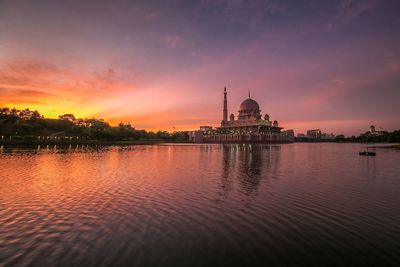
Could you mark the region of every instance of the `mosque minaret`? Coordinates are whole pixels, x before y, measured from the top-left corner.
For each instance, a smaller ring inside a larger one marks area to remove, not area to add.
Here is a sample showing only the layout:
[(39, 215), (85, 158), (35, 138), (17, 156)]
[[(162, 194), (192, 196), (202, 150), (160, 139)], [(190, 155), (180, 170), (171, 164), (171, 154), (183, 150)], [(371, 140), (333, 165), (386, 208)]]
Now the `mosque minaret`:
[(228, 115), (227, 102), (227, 95), (226, 86), (224, 89), (224, 101), (223, 106), (224, 104), (223, 109), (223, 117), (222, 124), (226, 123), (228, 119)]

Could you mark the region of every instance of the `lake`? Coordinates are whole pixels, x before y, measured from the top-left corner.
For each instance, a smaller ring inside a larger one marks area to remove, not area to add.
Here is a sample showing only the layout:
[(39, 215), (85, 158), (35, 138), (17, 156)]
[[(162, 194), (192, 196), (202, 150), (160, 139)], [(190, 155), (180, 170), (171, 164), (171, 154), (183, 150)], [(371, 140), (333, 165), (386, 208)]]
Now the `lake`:
[(0, 266), (268, 266), (325, 266), (329, 265), (400, 266), (400, 149), (376, 148), (377, 157), (359, 157), (360, 144), (295, 144), (278, 145), (152, 145), (95, 149), (83, 148), (24, 150), (4, 150), (0, 157)]

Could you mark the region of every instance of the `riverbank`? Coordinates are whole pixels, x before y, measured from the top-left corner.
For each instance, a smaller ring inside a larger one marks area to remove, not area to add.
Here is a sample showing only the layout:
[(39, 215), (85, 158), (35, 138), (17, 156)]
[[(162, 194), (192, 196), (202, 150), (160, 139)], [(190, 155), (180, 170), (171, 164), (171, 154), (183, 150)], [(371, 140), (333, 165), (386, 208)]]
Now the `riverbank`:
[(119, 145), (124, 146), (129, 145), (133, 145), (156, 144), (163, 143), (166, 141), (159, 139), (153, 140), (140, 140), (118, 141), (94, 140), (0, 140), (0, 146), (20, 146), (45, 145), (43, 146), (52, 145), (61, 145), (59, 146), (66, 145), (102, 145), (106, 146)]
[(395, 148), (400, 149), (400, 144), (395, 144), (397, 145), (391, 145), (390, 148)]
[[(158, 139), (136, 140), (115, 141), (99, 140), (56, 140), (0, 140), (0, 146), (6, 147), (9, 146), (23, 147), (26, 146), (55, 146), (53, 145), (62, 146), (90, 145), (99, 146), (118, 146), (141, 145), (149, 145), (165, 143), (173, 144), (176, 143), (193, 144), (197, 143), (189, 142), (175, 141)], [(368, 144), (357, 142), (311, 142), (314, 143), (335, 143), (342, 144), (344, 143), (351, 144), (349, 143), (365, 145), (372, 148), (393, 148), (400, 149), (400, 144), (395, 144), (391, 143), (387, 144), (383, 143), (378, 143)], [(257, 144), (257, 142), (238, 142), (241, 144)], [(210, 142), (200, 143), (203, 144), (217, 144)], [(239, 144), (234, 142), (223, 143), (226, 144)], [(296, 143), (311, 143), (309, 142), (293, 142)]]
[(387, 144), (383, 143), (378, 143), (368, 144), (362, 143), (361, 144), (366, 146), (364, 147), (373, 148), (391, 148), (400, 149), (400, 144), (386, 143)]

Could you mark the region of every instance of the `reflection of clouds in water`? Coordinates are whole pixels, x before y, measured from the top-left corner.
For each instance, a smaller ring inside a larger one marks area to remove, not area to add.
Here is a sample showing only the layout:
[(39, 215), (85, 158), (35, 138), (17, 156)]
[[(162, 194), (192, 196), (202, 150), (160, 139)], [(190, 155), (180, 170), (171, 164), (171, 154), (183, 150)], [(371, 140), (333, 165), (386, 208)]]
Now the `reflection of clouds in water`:
[(245, 195), (249, 196), (257, 194), (257, 190), (261, 184), (261, 180), (264, 178), (272, 178), (271, 173), (276, 173), (279, 159), (280, 146), (260, 145), (253, 145), (249, 144), (243, 145), (236, 144), (234, 145), (223, 145), (222, 150), (222, 164), (221, 187), (221, 194), (228, 197), (228, 193), (234, 188), (234, 184), (237, 177), (238, 185), (238, 190)]

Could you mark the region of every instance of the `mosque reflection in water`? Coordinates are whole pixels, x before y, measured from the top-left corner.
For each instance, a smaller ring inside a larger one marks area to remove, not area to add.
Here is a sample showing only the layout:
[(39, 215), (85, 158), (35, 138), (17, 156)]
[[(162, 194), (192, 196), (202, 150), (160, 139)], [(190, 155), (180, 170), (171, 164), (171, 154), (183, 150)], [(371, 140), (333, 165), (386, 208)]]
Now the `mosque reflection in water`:
[(236, 145), (222, 145), (222, 164), (221, 187), (221, 194), (224, 196), (228, 196), (229, 192), (234, 189), (234, 184), (237, 183), (237, 189), (247, 196), (256, 195), (263, 179), (265, 179), (267, 183), (276, 176), (277, 169), (279, 165), (280, 150), (282, 146), (276, 145), (262, 145), (258, 144), (254, 145), (249, 144), (245, 145), (238, 144)]

